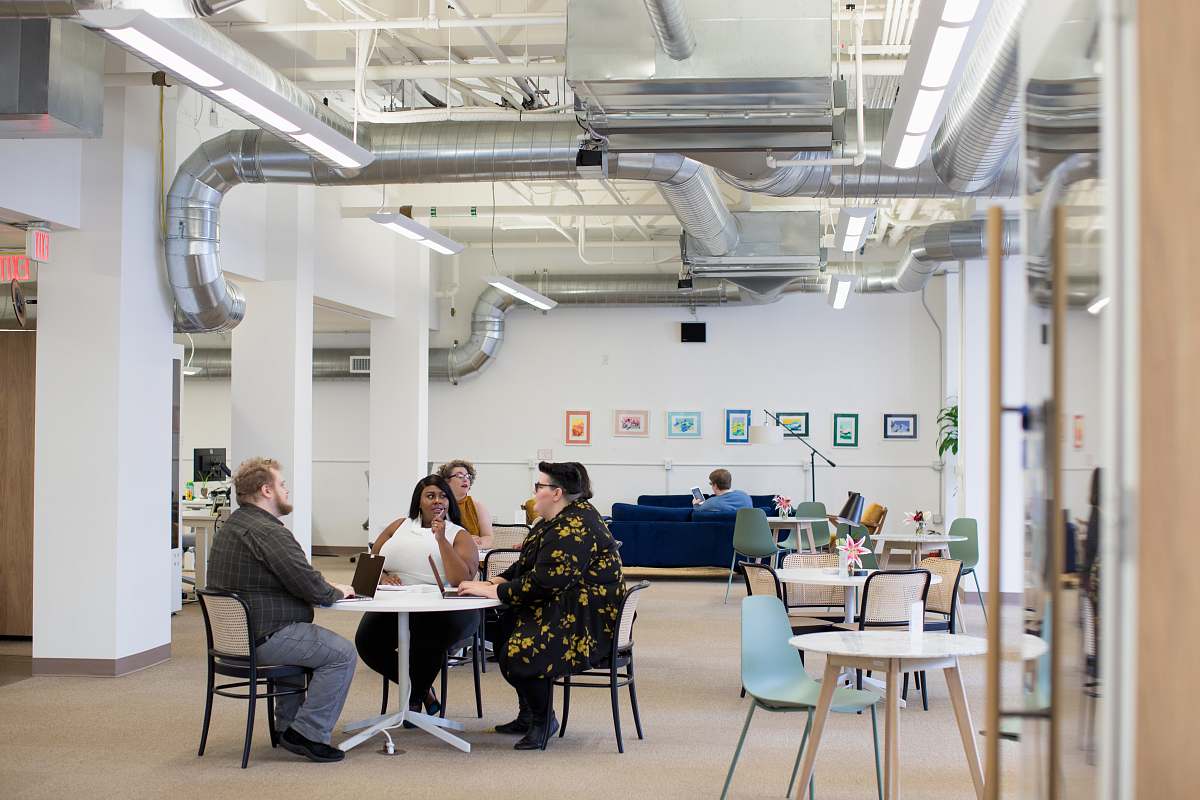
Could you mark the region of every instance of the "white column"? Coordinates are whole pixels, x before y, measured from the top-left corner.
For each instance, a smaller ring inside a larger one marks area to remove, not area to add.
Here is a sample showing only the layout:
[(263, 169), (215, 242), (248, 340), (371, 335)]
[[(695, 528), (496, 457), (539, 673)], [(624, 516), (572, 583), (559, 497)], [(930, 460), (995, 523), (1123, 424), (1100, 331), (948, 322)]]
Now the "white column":
[(370, 430), (369, 538), (374, 539), (387, 524), (408, 512), (412, 486), (428, 472), (429, 435), (428, 420), (428, 377), (430, 265), (429, 250), (416, 244), (398, 240), (396, 246), (396, 276), (395, 317), (371, 321)]
[[(961, 507), (964, 515), (979, 520), (980, 560), (976, 570), (982, 588), (987, 590), (988, 556), (990, 529), (988, 480), (990, 452), (988, 437), (990, 368), (987, 359), (990, 326), (986, 261), (965, 262), (960, 279), (964, 282), (962, 312), (962, 395), (960, 399), (960, 453), (963, 483)], [(1024, 479), (1020, 456), (1024, 436), (1019, 415), (1014, 413), (1002, 416), (1002, 518), (1001, 522), (1002, 592), (1019, 594), (1023, 589)], [(1025, 319), (1027, 300), (1023, 263), (1019, 257), (1004, 260), (1004, 290), (1002, 392), (1005, 406), (1018, 406), (1026, 402), (1024, 373), (1027, 329)]]
[(283, 520), (306, 552), (311, 552), (312, 487), (312, 342), (314, 253), (313, 231), (315, 227), (313, 187), (267, 186), (267, 222), (264, 230), (266, 262), (261, 282), (245, 280), (238, 282), (246, 296), (246, 317), (233, 331), (231, 353), (231, 467), (234, 471), (245, 458), (260, 456), (280, 460), (295, 511)]
[(83, 141), (79, 231), (55, 234), (52, 262), (39, 273), (35, 471), (33, 669), (42, 674), (124, 674), (170, 657), (170, 512), (172, 303), (163, 273), (159, 207), (156, 194), (159, 152), (158, 92), (154, 89), (106, 89), (103, 138)]
[[(961, 264), (958, 271), (946, 274), (943, 284), (945, 295), (945, 316), (943, 356), (944, 381), (942, 406), (959, 403), (961, 412), (961, 372), (963, 319), (961, 297)], [(964, 516), (961, 465), (961, 458), (948, 450), (943, 457), (944, 468), (942, 472), (943, 506), (947, 527), (956, 517)]]

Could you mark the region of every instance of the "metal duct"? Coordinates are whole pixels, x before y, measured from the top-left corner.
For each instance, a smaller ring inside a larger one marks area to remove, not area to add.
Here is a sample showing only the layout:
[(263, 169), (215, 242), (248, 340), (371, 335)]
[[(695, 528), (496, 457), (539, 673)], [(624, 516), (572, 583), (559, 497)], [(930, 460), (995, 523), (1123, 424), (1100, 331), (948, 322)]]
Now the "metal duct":
[[(0, 4), (0, 18), (67, 18), (77, 16), (80, 11), (102, 9), (126, 8), (133, 10), (144, 8), (146, 2), (124, 2), (120, 0), (3, 0)], [(212, 16), (239, 4), (243, 0), (176, 0), (177, 10), (181, 12), (189, 11), (200, 17)]]
[[(312, 378), (317, 379), (354, 378), (368, 378), (370, 373), (350, 372), (351, 358), (369, 356), (369, 351), (361, 349), (313, 349), (312, 354)], [(231, 376), (231, 351), (224, 349), (198, 349), (193, 351), (186, 362), (188, 370), (198, 370), (198, 373), (188, 377), (217, 378), (225, 378)]]
[(682, 0), (643, 0), (657, 39), (662, 49), (672, 59), (678, 61), (688, 59), (695, 49), (696, 43), (690, 22), (682, 4)]
[(703, 255), (718, 256), (727, 254), (736, 247), (740, 239), (740, 230), (736, 219), (725, 205), (718, 188), (709, 171), (703, 164), (678, 154), (662, 153), (618, 153), (607, 158), (607, 177), (656, 181), (660, 193), (690, 235), (695, 238)]
[(995, 0), (968, 62), (962, 80), (951, 101), (944, 119), (931, 145), (930, 160), (936, 173), (947, 186), (959, 192), (975, 192), (989, 185), (999, 178), (1007, 162), (1016, 151), (1020, 127), (1018, 56), (1020, 31), (1027, 0)]
[[(1019, 197), (1018, 154), (1015, 149), (1008, 150), (998, 178), (982, 190), (967, 192), (956, 190), (943, 183), (929, 160), (907, 170), (888, 166), (881, 158), (884, 135), (892, 113), (890, 109), (866, 109), (864, 118), (866, 159), (861, 166), (835, 166), (789, 167), (775, 170), (761, 178), (745, 178), (719, 169), (718, 174), (724, 181), (742, 190), (778, 196), (833, 197), (868, 203), (887, 199), (908, 198), (946, 198), (968, 193), (976, 196), (996, 199)], [(796, 158), (824, 158), (828, 156), (853, 156), (857, 147), (857, 121), (853, 115), (845, 115), (845, 132), (830, 152), (798, 153)]]
[(223, 276), (219, 255), (219, 206), (225, 194), (238, 184), (274, 182), (320, 185), (335, 185), (506, 180), (550, 180), (576, 177), (576, 159), (585, 135), (572, 120), (564, 123), (527, 125), (512, 122), (411, 124), (402, 126), (360, 125), (360, 137), (377, 156), (370, 165), (354, 174), (343, 174), (278, 138), (259, 130), (231, 132), (204, 143), (181, 165), (167, 196), (166, 266), (176, 302), (175, 331), (191, 333), (230, 330), (242, 320), (246, 306), (238, 288)]
[[(564, 306), (620, 307), (653, 305), (658, 306), (696, 307), (770, 302), (779, 298), (761, 299), (742, 292), (737, 287), (716, 281), (698, 281), (692, 290), (680, 289), (675, 275), (633, 275), (571, 275), (554, 277), (535, 275), (516, 275), (517, 282), (530, 286)], [(429, 378), (447, 380), (453, 384), (482, 371), (497, 356), (504, 338), (504, 317), (517, 302), (509, 295), (489, 286), (477, 300), (471, 319), (471, 335), (464, 345), (451, 348), (431, 348), (429, 356)]]

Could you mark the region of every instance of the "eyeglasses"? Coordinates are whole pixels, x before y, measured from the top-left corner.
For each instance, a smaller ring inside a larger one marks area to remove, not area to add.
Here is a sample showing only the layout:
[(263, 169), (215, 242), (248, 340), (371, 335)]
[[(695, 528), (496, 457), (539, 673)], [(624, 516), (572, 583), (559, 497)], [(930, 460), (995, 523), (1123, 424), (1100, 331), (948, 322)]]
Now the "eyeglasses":
[(536, 482), (533, 485), (535, 495), (539, 488), (556, 489), (562, 488), (553, 484), (549, 484)]
[(461, 480), (467, 483), (472, 483), (473, 480), (469, 473), (452, 473), (449, 477), (452, 479), (456, 479)]

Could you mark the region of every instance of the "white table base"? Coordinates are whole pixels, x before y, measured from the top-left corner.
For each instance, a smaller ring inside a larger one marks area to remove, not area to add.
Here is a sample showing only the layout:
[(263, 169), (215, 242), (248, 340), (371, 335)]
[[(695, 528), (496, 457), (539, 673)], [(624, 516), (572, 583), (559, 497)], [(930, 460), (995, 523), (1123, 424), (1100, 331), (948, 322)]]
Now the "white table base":
[(384, 734), (390, 746), (392, 742), (390, 730), (402, 725), (406, 721), (464, 752), (471, 752), (470, 743), (445, 729), (464, 730), (461, 723), (409, 710), (411, 687), (409, 676), (410, 644), (409, 612), (399, 610), (396, 614), (398, 627), (398, 693), (401, 703), (400, 710), (393, 714), (380, 715), (346, 725), (343, 729), (344, 733), (360, 732), (340, 744), (339, 749), (347, 752), (378, 734)]

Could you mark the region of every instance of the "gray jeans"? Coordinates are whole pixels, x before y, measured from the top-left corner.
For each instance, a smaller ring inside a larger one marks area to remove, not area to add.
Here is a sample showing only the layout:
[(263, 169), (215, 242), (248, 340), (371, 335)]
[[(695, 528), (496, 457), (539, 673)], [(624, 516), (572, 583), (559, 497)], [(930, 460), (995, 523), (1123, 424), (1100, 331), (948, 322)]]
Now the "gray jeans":
[[(322, 627), (309, 623), (293, 623), (279, 630), (257, 649), (258, 660), (263, 664), (304, 666), (314, 670), (307, 693), (282, 696), (276, 699), (276, 726), (281, 733), (290, 726), (308, 739), (330, 744), (332, 730), (338, 720), (351, 684), (357, 661), (356, 647), (344, 638)], [(279, 684), (285, 684), (291, 679), (284, 679)], [(295, 679), (298, 685), (302, 679)]]

